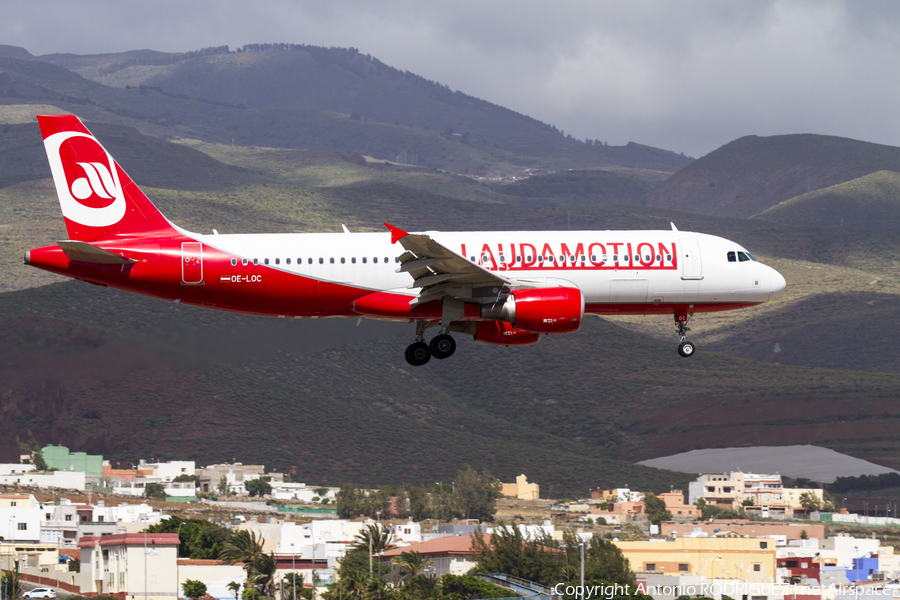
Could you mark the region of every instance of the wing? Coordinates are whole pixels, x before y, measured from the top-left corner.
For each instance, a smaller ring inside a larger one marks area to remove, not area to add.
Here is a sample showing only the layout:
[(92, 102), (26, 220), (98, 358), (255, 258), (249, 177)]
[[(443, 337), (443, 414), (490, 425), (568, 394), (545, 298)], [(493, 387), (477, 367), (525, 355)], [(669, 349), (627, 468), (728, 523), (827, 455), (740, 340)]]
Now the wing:
[(501, 288), (512, 286), (511, 281), (497, 274), (487, 270), (461, 256), (424, 234), (410, 234), (385, 222), (392, 235), (392, 243), (399, 242), (406, 251), (399, 257), (401, 265), (397, 272), (408, 272), (414, 280), (409, 289), (420, 288), (419, 294), (410, 302), (412, 306), (449, 295), (462, 299), (472, 298), (478, 288)]

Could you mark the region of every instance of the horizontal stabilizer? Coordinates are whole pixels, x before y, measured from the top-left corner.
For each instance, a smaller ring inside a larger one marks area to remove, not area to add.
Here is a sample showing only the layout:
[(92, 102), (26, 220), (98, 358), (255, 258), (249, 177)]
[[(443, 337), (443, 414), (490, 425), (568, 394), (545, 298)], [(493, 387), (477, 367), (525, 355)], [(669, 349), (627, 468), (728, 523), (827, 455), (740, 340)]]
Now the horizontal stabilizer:
[(82, 241), (68, 240), (63, 240), (58, 242), (58, 244), (68, 258), (73, 261), (85, 262), (97, 264), (112, 265), (118, 265), (133, 264), (139, 261), (131, 259)]

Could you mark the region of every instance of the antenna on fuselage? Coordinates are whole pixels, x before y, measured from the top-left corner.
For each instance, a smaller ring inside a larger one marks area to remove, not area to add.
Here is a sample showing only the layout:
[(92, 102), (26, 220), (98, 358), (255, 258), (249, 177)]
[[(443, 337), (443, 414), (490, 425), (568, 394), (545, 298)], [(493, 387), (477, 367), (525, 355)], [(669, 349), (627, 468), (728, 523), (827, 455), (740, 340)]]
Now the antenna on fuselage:
[(344, 233), (350, 233), (349, 229), (343, 224), (341, 225)]
[(675, 226), (673, 222), (670, 222), (670, 224), (673, 232), (674, 231), (679, 231), (676, 226)]

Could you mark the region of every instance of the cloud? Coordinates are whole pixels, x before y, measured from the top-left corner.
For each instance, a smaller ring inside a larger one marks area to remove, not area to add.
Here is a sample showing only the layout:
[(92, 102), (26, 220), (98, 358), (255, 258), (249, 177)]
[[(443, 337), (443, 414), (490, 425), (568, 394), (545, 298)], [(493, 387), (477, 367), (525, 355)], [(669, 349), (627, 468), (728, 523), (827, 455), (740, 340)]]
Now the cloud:
[(155, 1), (115, 2), (88, 0), (76, 3), (16, 3), (7, 8), (0, 29), (0, 43), (23, 46), (35, 54), (66, 52), (81, 54), (115, 52), (141, 48), (180, 51), (227, 44), (234, 48), (248, 43), (285, 42), (357, 48), (387, 63), (552, 124), (580, 138), (600, 139), (616, 145), (634, 141), (700, 156), (740, 136), (806, 132), (838, 135), (900, 146), (900, 80), (893, 75), (900, 55), (900, 4), (892, 1), (814, 0), (720, 2), (715, 0), (602, 2), (582, 0), (550, 4), (533, 0), (485, 2), (358, 1), (296, 2), (287, 0), (196, 2)]

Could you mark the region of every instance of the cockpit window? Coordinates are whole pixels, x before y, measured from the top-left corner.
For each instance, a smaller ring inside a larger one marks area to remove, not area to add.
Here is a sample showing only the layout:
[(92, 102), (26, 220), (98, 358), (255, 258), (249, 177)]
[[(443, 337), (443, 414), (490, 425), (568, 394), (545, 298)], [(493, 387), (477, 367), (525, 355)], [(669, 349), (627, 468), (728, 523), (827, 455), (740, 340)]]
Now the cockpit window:
[(743, 251), (738, 251), (738, 256), (739, 262), (746, 262), (751, 260), (749, 254)]
[(727, 253), (727, 258), (728, 262), (736, 262), (736, 254), (734, 251), (730, 251), (728, 252)]

